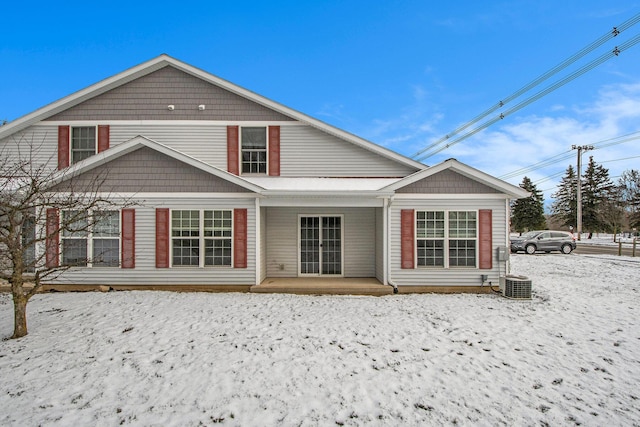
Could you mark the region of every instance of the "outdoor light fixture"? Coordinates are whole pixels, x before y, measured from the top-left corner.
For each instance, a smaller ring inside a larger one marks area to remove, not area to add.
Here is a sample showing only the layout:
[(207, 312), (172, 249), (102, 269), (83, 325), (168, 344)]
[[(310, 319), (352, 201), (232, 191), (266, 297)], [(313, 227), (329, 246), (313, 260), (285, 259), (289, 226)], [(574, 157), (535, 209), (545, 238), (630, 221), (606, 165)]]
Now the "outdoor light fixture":
[(205, 106), (206, 105), (202, 104), (198, 106), (198, 108), (200, 111), (204, 111), (205, 110)]
[(169, 111), (173, 111), (175, 108), (175, 106), (173, 105), (168, 105), (167, 108)]

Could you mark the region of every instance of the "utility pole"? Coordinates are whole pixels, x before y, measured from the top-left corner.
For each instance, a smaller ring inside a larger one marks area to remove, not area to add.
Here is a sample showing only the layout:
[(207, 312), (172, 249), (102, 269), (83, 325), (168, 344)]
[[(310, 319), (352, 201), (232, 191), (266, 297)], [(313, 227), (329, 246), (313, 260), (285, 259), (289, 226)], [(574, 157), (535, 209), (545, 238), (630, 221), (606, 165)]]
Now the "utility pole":
[(582, 224), (582, 206), (581, 183), (581, 160), (582, 152), (592, 150), (595, 148), (591, 145), (586, 145), (580, 146), (576, 145), (572, 145), (572, 150), (577, 150), (577, 222), (576, 226), (577, 234), (577, 240), (581, 240)]

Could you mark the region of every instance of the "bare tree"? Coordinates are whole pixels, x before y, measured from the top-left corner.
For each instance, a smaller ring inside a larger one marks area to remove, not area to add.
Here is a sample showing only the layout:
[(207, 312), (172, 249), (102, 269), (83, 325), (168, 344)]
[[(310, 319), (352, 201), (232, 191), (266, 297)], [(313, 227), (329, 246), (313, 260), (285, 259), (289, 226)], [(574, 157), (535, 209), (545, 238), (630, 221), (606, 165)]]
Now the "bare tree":
[(15, 143), (13, 151), (6, 148), (0, 154), (0, 250), (0, 279), (6, 280), (10, 286), (14, 305), (14, 332), (11, 338), (17, 338), (27, 335), (27, 325), (26, 310), (28, 301), (42, 289), (43, 283), (59, 276), (66, 270), (92, 262), (101, 263), (104, 259), (113, 260), (107, 253), (88, 254), (71, 241), (66, 255), (59, 236), (82, 236), (104, 223), (109, 213), (132, 204), (129, 200), (118, 197), (102, 188), (107, 175), (104, 171), (93, 175), (89, 172), (72, 176), (68, 169), (60, 171), (50, 165), (54, 162), (38, 158), (43, 148), (23, 137)]

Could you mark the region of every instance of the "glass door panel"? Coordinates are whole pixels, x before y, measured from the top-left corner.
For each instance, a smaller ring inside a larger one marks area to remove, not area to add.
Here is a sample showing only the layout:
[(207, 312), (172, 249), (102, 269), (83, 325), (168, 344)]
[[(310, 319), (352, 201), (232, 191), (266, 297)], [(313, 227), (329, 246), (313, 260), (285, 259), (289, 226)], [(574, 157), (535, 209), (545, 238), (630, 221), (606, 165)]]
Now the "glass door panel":
[(319, 228), (320, 222), (320, 218), (316, 217), (300, 217), (300, 274), (320, 274), (320, 233)]
[(317, 216), (313, 217), (300, 217), (300, 274), (319, 275), (342, 275), (342, 240), (341, 217), (337, 216)]

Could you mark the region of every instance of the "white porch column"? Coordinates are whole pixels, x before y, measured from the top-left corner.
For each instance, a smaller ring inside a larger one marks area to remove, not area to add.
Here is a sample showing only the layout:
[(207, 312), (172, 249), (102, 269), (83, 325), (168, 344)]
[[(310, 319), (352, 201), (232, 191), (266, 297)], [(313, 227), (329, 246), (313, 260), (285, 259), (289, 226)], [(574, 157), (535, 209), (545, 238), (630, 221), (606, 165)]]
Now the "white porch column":
[(383, 200), (383, 285), (388, 285), (389, 254), (389, 244), (388, 240), (389, 230), (389, 215), (388, 211), (389, 205), (389, 200), (386, 196)]
[(261, 211), (260, 200), (257, 196), (255, 199), (255, 284), (256, 286), (260, 284), (261, 272)]

